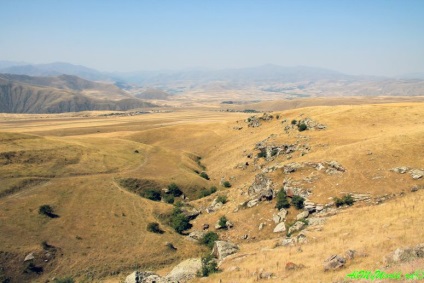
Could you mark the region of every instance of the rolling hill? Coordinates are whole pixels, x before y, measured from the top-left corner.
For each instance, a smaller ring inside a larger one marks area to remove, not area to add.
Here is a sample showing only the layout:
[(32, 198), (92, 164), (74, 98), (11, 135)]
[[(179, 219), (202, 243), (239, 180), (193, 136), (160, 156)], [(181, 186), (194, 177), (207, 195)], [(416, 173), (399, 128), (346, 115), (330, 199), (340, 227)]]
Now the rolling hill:
[(75, 112), (93, 110), (126, 110), (138, 108), (153, 107), (156, 105), (136, 99), (117, 87), (111, 84), (100, 83), (88, 81), (74, 76), (64, 75), (56, 77), (35, 77), (19, 75), (0, 74), (0, 112), (9, 113), (50, 113)]

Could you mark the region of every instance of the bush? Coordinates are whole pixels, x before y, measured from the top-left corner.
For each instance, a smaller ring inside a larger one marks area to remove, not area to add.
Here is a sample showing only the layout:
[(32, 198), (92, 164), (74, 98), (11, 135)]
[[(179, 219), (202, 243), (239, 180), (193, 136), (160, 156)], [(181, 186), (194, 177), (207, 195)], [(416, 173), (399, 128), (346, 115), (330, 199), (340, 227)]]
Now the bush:
[(58, 278), (53, 281), (55, 283), (75, 283), (74, 279), (70, 277), (66, 277), (64, 278)]
[(266, 151), (265, 150), (261, 150), (257, 155), (258, 158), (266, 158)]
[(172, 195), (164, 195), (163, 199), (166, 203), (173, 204), (175, 200), (174, 196)]
[(182, 195), (183, 193), (180, 189), (175, 183), (170, 183), (172, 184), (168, 185), (169, 194), (173, 195), (174, 197), (178, 197)]
[(58, 215), (54, 213), (53, 208), (49, 205), (43, 205), (39, 207), (39, 214), (44, 215), (51, 218), (57, 218), (58, 216)]
[(230, 188), (231, 186), (230, 182), (229, 181), (225, 181), (224, 183), (223, 181), (223, 186), (227, 188)]
[(221, 195), (219, 195), (216, 200), (218, 202), (222, 202), (220, 203), (225, 204), (227, 201), (227, 196)]
[(297, 195), (294, 195), (292, 199), (292, 204), (298, 209), (303, 209), (304, 205), (304, 200), (306, 200), (302, 197)]
[(200, 178), (201, 177), (207, 180), (211, 180), (210, 179), (206, 172), (201, 172), (200, 174)]
[(349, 194), (348, 194), (344, 196), (343, 197), (342, 199), (335, 197), (334, 200), (336, 207), (339, 207), (345, 205), (345, 204), (349, 206), (353, 205), (355, 201), (351, 195)]
[(151, 232), (159, 234), (163, 234), (164, 232), (164, 231), (160, 229), (159, 224), (159, 223), (154, 222), (150, 222), (149, 224), (148, 222), (147, 229), (150, 233)]
[(297, 120), (293, 119), (291, 122), (292, 125), (296, 125), (297, 124)]
[(307, 130), (307, 125), (304, 123), (302, 123), (298, 125), (298, 129), (300, 132), (303, 131)]
[(208, 247), (211, 249), (213, 248), (214, 242), (218, 240), (219, 238), (218, 234), (214, 232), (210, 231), (211, 232), (207, 232), (199, 241), (199, 243)]
[(199, 275), (202, 277), (206, 277), (213, 273), (214, 273), (218, 272), (218, 268), (216, 260), (214, 259), (212, 255), (207, 255), (206, 257), (202, 257), (202, 267), (201, 271)]
[(353, 205), (355, 201), (352, 196), (353, 195), (347, 194), (349, 195), (345, 195), (343, 198), (344, 203), (349, 206)]
[(287, 199), (286, 192), (285, 193), (284, 188), (281, 188), (277, 195), (277, 200), (276, 205), (275, 207), (279, 210), (283, 208), (287, 209), (288, 208), (290, 207), (290, 204)]
[(225, 216), (222, 216), (219, 220), (218, 225), (222, 228), (227, 228), (227, 225), (226, 224), (228, 220)]
[(152, 189), (148, 189), (144, 191), (142, 191), (140, 195), (145, 198), (155, 201), (160, 201), (161, 199), (161, 195), (159, 191)]
[(191, 228), (192, 226), (189, 222), (189, 221), (188, 217), (181, 213), (176, 214), (172, 215), (171, 220), (171, 226), (177, 233), (182, 234), (182, 232)]
[(209, 190), (205, 188), (204, 188), (200, 191), (199, 196), (201, 198), (208, 196), (216, 192), (217, 190), (218, 189), (214, 186), (211, 186)]

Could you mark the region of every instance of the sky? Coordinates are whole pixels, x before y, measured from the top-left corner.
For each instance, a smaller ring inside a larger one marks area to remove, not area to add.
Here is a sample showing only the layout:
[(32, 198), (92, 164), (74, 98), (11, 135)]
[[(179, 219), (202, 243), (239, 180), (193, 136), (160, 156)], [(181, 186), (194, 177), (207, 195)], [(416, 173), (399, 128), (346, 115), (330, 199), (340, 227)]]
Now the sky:
[(94, 68), (102, 71), (171, 70), (202, 67), (211, 68), (240, 68), (271, 64), (286, 66), (313, 66), (331, 69), (354, 75), (386, 75), (391, 76), (424, 71), (424, 0), (296, 0), (287, 1), (283, 0), (141, 0), (0, 0), (0, 60), (21, 61), (32, 63), (66, 62)]

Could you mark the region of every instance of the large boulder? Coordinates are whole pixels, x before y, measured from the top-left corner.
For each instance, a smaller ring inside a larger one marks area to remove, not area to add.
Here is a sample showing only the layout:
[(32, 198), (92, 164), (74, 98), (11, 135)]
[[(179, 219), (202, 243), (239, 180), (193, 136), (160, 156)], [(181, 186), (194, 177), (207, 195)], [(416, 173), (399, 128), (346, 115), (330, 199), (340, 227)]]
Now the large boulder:
[(415, 180), (422, 178), (424, 175), (424, 171), (422, 170), (416, 169), (414, 169), (409, 172), (412, 178)]
[(309, 212), (310, 211), (306, 210), (300, 213), (296, 216), (296, 219), (299, 220), (307, 218), (309, 216)]
[(180, 263), (172, 269), (172, 271), (165, 277), (168, 281), (175, 282), (185, 282), (196, 277), (197, 273), (201, 270), (202, 266), (202, 263), (201, 258), (190, 258)]
[(240, 248), (236, 245), (230, 242), (222, 241), (215, 241), (214, 244), (212, 251), (212, 255), (219, 260), (223, 260), (226, 257), (237, 252), (239, 249)]
[(194, 207), (184, 206), (180, 208), (182, 213), (183, 214), (191, 220), (196, 218), (201, 212), (195, 208)]

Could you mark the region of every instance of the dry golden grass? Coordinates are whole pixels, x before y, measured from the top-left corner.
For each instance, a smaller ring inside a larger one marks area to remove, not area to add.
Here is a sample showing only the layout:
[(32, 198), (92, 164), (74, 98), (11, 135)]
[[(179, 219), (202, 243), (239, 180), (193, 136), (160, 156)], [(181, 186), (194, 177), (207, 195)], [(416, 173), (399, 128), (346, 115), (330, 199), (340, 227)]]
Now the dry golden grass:
[[(250, 166), (245, 170), (235, 169), (235, 165), (244, 162), (254, 163), (245, 156), (254, 152), (255, 144), (275, 134), (268, 140), (276, 144), (300, 142), (311, 145), (311, 151), (302, 157), (297, 152), (290, 161), (282, 156), (264, 166), (298, 162), (337, 160), (348, 170), (344, 174), (331, 176), (305, 169), (287, 176), (278, 170), (270, 175), (278, 188), (286, 177), (297, 180), (313, 174), (319, 178), (312, 183), (304, 185), (312, 190), (311, 201), (329, 203), (329, 197), (340, 196), (345, 192), (369, 193), (375, 196), (409, 190), (413, 184), (422, 184), (423, 180), (413, 181), (409, 175), (399, 175), (388, 170), (401, 165), (423, 169), (424, 103), (399, 103), (395, 104), (313, 107), (276, 112), (283, 118), (262, 123), (260, 128), (248, 128), (243, 120), (250, 114), (211, 111), (207, 108), (125, 117), (70, 117), (73, 115), (29, 115), (3, 115), (0, 121), (0, 154), (16, 152), (15, 156), (9, 160), (2, 155), (0, 159), (0, 193), (27, 179), (42, 178), (48, 179), (36, 185), (25, 186), (20, 190), (0, 199), (0, 251), (7, 251), (20, 259), (33, 250), (40, 250), (40, 243), (45, 240), (61, 249), (62, 254), (45, 274), (30, 280), (41, 282), (54, 276), (72, 275), (80, 280), (107, 280), (116, 283), (139, 265), (144, 269), (156, 269), (162, 274), (181, 259), (202, 254), (204, 249), (173, 232), (171, 228), (161, 225), (167, 232), (161, 236), (146, 231), (147, 222), (158, 221), (157, 215), (169, 212), (171, 205), (146, 200), (119, 187), (117, 180), (121, 178), (135, 178), (152, 180), (164, 186), (172, 182), (179, 184), (191, 200), (196, 198), (201, 187), (218, 186), (222, 176), (233, 185), (230, 189), (220, 188), (217, 194), (191, 202), (195, 207), (206, 207), (216, 195), (225, 194), (230, 201), (217, 213), (203, 214), (193, 221), (193, 230), (198, 229), (205, 223), (213, 224), (224, 214), (236, 225), (233, 230), (220, 232), (221, 238), (243, 244), (239, 254), (254, 253), (248, 257), (226, 261), (221, 267), (240, 266), (241, 272), (221, 272), (205, 280), (212, 282), (253, 282), (256, 277), (252, 273), (262, 268), (277, 274), (279, 282), (284, 277), (286, 282), (330, 282), (347, 274), (348, 270), (381, 267), (381, 257), (399, 246), (418, 243), (422, 237), (422, 191), (396, 199), (379, 206), (365, 207), (359, 204), (332, 218), (325, 226), (323, 232), (309, 232), (309, 243), (302, 247), (303, 252), (298, 253), (295, 248), (273, 248), (277, 236), (272, 232), (273, 224), (269, 221), (275, 211), (273, 202), (233, 213), (234, 208), (247, 199), (246, 191), (259, 171)], [(368, 257), (355, 259), (344, 271), (322, 273), (322, 258), (335, 253), (342, 253), (349, 248), (368, 253)], [(327, 130), (284, 133), (283, 119), (297, 119), (309, 117), (328, 126)], [(60, 218), (46, 219), (38, 214), (38, 207), (44, 204), (51, 204)], [(308, 268), (287, 274), (283, 269), (286, 261), (305, 264)], [(207, 181), (197, 175), (193, 170), (202, 170), (192, 157), (199, 156), (211, 180)], [(172, 242), (178, 249), (176, 253), (166, 249), (164, 242)], [(264, 230), (258, 231), (258, 225), (262, 222), (268, 223)], [(244, 241), (239, 238), (248, 233), (251, 240)], [(290, 209), (290, 218), (294, 217), (296, 210)], [(234, 126), (243, 126), (242, 130), (233, 130)]]

